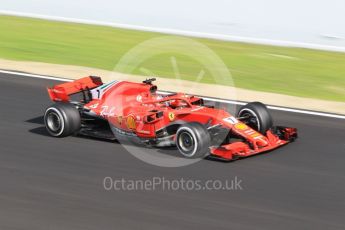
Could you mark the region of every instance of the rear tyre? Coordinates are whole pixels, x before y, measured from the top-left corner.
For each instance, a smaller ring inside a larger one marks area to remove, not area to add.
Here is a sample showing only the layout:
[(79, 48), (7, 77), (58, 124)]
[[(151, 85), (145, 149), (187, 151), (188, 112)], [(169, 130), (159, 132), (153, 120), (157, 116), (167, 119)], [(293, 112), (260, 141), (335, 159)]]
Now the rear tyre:
[(273, 127), (273, 120), (267, 108), (263, 103), (257, 102), (252, 102), (245, 105), (240, 108), (237, 114), (237, 117), (241, 119), (240, 120), (248, 125), (248, 126), (265, 135), (268, 130)]
[(192, 123), (188, 123), (180, 126), (177, 131), (176, 136), (176, 145), (179, 151), (184, 157), (189, 158), (201, 158), (206, 156), (209, 152), (209, 148), (211, 141), (210, 135), (207, 130), (203, 125), (199, 123), (194, 122)]
[(73, 134), (79, 130), (81, 126), (81, 120), (79, 111), (71, 104), (67, 103), (57, 103), (47, 108), (45, 112), (44, 119), (46, 129), (51, 136), (58, 137), (65, 137)]

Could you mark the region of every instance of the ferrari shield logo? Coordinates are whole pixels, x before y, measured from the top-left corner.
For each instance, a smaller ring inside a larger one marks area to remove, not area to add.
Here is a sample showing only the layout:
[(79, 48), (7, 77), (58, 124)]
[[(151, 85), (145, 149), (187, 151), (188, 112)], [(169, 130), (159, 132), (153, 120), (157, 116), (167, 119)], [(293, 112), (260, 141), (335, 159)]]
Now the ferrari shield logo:
[(175, 118), (175, 114), (171, 112), (168, 114), (168, 116), (170, 121), (173, 121)]
[(131, 116), (127, 118), (127, 127), (130, 129), (135, 129), (136, 127), (136, 125), (135, 120), (133, 116)]

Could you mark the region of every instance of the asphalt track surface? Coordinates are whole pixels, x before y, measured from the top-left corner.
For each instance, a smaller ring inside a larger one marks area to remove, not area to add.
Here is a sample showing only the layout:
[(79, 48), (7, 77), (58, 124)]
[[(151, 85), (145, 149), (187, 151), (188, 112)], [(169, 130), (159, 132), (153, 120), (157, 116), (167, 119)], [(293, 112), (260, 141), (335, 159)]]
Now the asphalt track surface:
[[(118, 143), (80, 137), (54, 138), (48, 136), (43, 126), (42, 115), (46, 106), (51, 104), (45, 90), (46, 86), (54, 84), (54, 81), (1, 74), (0, 83), (0, 229), (32, 229), (37, 230), (60, 229), (233, 229), (345, 229), (345, 120), (284, 112), (272, 111), (276, 124), (286, 125), (299, 128), (300, 137), (298, 141), (272, 152), (229, 163), (207, 160), (203, 160), (185, 167), (169, 168), (154, 166), (141, 161), (130, 154)], [(108, 176), (117, 179), (150, 180), (155, 177), (163, 177), (169, 180), (179, 179), (204, 181), (212, 179), (230, 180), (237, 176), (241, 181), (242, 190), (196, 191), (164, 191), (160, 189), (152, 191), (108, 191), (103, 188), (103, 179)]]

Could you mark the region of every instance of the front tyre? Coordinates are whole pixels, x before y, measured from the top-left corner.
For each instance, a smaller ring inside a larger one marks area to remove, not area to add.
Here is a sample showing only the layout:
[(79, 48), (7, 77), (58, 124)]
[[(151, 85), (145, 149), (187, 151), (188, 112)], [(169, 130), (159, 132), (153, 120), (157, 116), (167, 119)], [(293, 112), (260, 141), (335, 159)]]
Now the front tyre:
[(241, 121), (245, 123), (250, 127), (259, 132), (265, 135), (268, 130), (273, 127), (273, 120), (267, 108), (263, 103), (257, 102), (252, 102), (245, 105), (240, 108), (237, 114), (237, 116)]
[(44, 119), (46, 129), (51, 136), (58, 137), (65, 137), (71, 135), (79, 130), (81, 126), (81, 120), (79, 111), (71, 104), (67, 103), (57, 103), (47, 108), (45, 112)]
[(199, 123), (194, 122), (192, 123), (188, 123), (180, 126), (176, 134), (176, 145), (179, 151), (184, 157), (189, 158), (201, 158), (206, 156), (209, 152), (209, 148), (211, 141), (210, 135), (207, 130), (203, 125)]

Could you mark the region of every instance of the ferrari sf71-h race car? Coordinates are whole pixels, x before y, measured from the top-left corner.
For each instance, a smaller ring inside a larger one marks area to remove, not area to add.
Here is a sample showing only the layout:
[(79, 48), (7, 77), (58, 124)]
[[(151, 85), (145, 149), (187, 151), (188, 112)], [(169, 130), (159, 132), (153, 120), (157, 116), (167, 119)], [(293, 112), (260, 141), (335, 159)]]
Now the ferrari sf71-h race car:
[[(248, 103), (240, 108), (235, 116), (231, 115), (227, 111), (206, 105), (202, 98), (181, 93), (165, 94), (164, 95), (157, 93), (157, 86), (152, 83), (155, 79), (148, 79), (140, 83), (124, 81), (114, 81), (103, 85), (101, 78), (91, 76), (70, 82), (60, 84), (48, 89), (49, 96), (55, 103), (46, 109), (44, 119), (46, 128), (50, 135), (56, 137), (64, 137), (74, 134), (78, 134), (107, 139), (136, 139), (146, 145), (158, 147), (176, 145), (180, 154), (187, 158), (196, 158), (210, 156), (226, 160), (233, 160), (272, 150), (293, 141), (297, 136), (297, 130), (293, 128), (274, 126), (271, 116), (265, 105), (259, 102)], [(75, 93), (80, 95), (79, 100), (73, 100)]]

